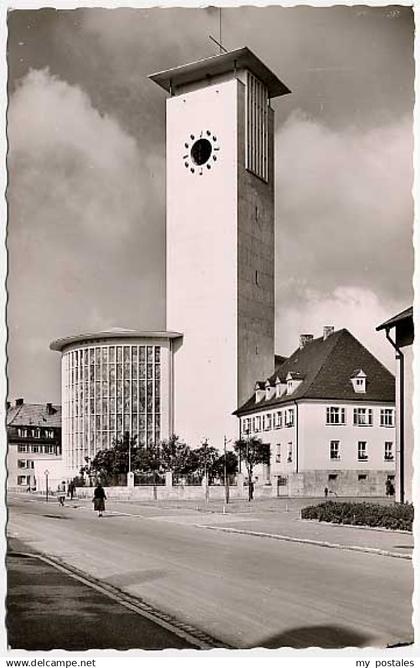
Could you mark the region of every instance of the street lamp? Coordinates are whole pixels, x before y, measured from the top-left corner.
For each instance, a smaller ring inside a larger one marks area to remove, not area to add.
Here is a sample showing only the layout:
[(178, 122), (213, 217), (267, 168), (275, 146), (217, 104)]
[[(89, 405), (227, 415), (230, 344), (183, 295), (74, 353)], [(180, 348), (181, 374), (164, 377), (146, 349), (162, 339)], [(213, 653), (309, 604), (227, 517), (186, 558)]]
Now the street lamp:
[(49, 492), (48, 487), (48, 481), (49, 471), (47, 470), (44, 471), (46, 482), (46, 502), (48, 502), (48, 496)]
[(208, 484), (207, 463), (207, 454), (208, 440), (209, 439), (205, 438), (203, 443), (204, 449), (204, 467), (205, 489), (205, 503), (208, 504), (209, 500), (209, 488)]

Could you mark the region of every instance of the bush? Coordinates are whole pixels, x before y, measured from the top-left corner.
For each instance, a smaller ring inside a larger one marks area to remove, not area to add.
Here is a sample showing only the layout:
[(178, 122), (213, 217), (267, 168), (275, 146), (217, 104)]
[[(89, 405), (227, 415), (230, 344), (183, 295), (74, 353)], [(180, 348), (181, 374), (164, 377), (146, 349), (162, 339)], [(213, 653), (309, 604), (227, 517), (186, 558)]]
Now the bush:
[(412, 527), (414, 515), (414, 509), (412, 504), (407, 504), (383, 505), (371, 503), (362, 503), (340, 502), (328, 501), (315, 506), (309, 506), (301, 510), (301, 519), (316, 519), (319, 521), (350, 525), (375, 527), (381, 527), (393, 530), (399, 530), (412, 531)]

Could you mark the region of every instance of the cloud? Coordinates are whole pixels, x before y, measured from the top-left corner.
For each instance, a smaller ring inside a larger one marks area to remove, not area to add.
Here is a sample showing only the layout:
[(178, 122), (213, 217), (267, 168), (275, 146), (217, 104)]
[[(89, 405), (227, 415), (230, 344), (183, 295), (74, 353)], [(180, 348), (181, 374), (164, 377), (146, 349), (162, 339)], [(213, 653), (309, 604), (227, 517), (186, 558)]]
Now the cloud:
[[(335, 131), (299, 113), (293, 113), (277, 135), (277, 177), (276, 199), (277, 213), (277, 254), (279, 270), (280, 293), (286, 276), (297, 277), (306, 284), (328, 293), (337, 285), (354, 285), (374, 290), (378, 295), (410, 300), (413, 259), (412, 238), (413, 205), (411, 193), (413, 176), (412, 169), (412, 122), (409, 118), (375, 129), (362, 131), (350, 128)], [(392, 268), (398, 264), (397, 274)]]
[[(411, 193), (412, 183), (412, 124), (409, 118), (385, 126), (363, 131), (350, 127), (336, 131), (299, 113), (293, 113), (278, 133), (276, 161), (277, 176), (276, 193), (276, 295), (278, 342), (280, 352), (289, 340), (288, 326), (295, 336), (307, 321), (318, 330), (334, 316), (337, 327), (348, 326), (360, 327), (360, 322), (368, 322), (367, 338), (379, 322), (411, 303), (413, 263), (412, 235), (413, 205)], [(316, 308), (321, 308), (318, 324), (316, 316)], [(338, 315), (342, 316), (343, 322), (337, 320)]]
[(346, 328), (384, 364), (395, 374), (395, 355), (391, 346), (382, 332), (375, 332), (376, 327), (398, 311), (397, 303), (389, 303), (385, 306), (372, 291), (353, 286), (336, 287), (332, 294), (325, 296), (314, 289), (306, 289), (300, 303), (288, 307), (281, 315), (278, 321), (277, 334), (277, 342), (281, 341), (281, 345), (277, 345), (276, 350), (281, 354), (290, 355), (298, 346), (299, 334), (308, 333), (318, 337), (322, 335), (324, 326), (331, 325), (337, 330)]
[(142, 161), (136, 142), (109, 115), (101, 115), (93, 108), (89, 98), (79, 87), (72, 86), (44, 70), (29, 72), (12, 97), (10, 102), (8, 134), (10, 145), (9, 169), (12, 177), (9, 199), (15, 215), (17, 210), (21, 217), (32, 216), (31, 228), (43, 233), (70, 227), (79, 234), (93, 236), (99, 244), (120, 242), (129, 234), (134, 222), (144, 223), (145, 198), (148, 164), (148, 160)]
[[(33, 366), (33, 353), (27, 345), (27, 338), (42, 331), (44, 352), (38, 356), (38, 363), (48, 365), (55, 355), (47, 349), (52, 338), (96, 328), (101, 321), (116, 326), (150, 329), (161, 327), (163, 319), (164, 235), (164, 219), (156, 210), (156, 202), (162, 200), (162, 185), (155, 174), (162, 169), (157, 158), (142, 151), (135, 139), (110, 115), (99, 113), (81, 88), (41, 70), (29, 72), (11, 97), (8, 112), (9, 155), (8, 160), (9, 182), (7, 197), (9, 205), (8, 243), (9, 257), (8, 291), (9, 295), (8, 318), (10, 336), (8, 352), (14, 381), (22, 394), (31, 383), (26, 370)], [(39, 378), (40, 397), (51, 381)]]

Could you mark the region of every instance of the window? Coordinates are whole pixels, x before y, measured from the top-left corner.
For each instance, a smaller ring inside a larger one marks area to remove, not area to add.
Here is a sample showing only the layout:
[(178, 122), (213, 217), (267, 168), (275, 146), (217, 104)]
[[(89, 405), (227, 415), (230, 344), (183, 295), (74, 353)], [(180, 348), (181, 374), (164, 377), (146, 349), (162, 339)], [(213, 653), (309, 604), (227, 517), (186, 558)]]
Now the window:
[(327, 407), (326, 412), (326, 424), (345, 424), (345, 408), (333, 407)]
[(333, 481), (337, 479), (337, 474), (329, 474), (328, 476), (328, 480), (331, 481)]
[(27, 480), (27, 476), (26, 475), (24, 476), (21, 475), (17, 477), (17, 484), (20, 485), (24, 485), (28, 484)]
[(294, 410), (292, 409), (287, 409), (286, 414), (286, 427), (292, 427), (294, 424)]
[(40, 438), (41, 436), (41, 430), (38, 428), (34, 429), (32, 429), (31, 432), (32, 437), (36, 438)]
[(26, 461), (24, 460), (18, 460), (17, 463), (18, 468), (26, 468)]
[(18, 436), (24, 438), (26, 438), (28, 434), (27, 433), (27, 429), (25, 428), (18, 428), (17, 431)]
[(32, 445), (31, 448), (31, 452), (34, 453), (38, 453), (39, 451), (39, 446), (37, 445)]
[(277, 429), (278, 429), (282, 427), (282, 421), (283, 423), (282, 416), (282, 411), (278, 411), (275, 413), (274, 428)]
[(264, 430), (266, 430), (267, 431), (272, 429), (272, 415), (273, 414), (269, 413), (265, 415), (264, 420)]
[(34, 469), (34, 464), (35, 464), (34, 460), (28, 460), (27, 463), (27, 468)]
[(394, 425), (394, 409), (390, 408), (392, 409), (381, 409), (380, 412), (380, 426), (383, 427), (393, 427)]
[(292, 444), (290, 441), (288, 444), (288, 451), (287, 458), (287, 462), (290, 463), (292, 462)]
[(258, 79), (249, 72), (247, 75), (246, 99), (246, 168), (264, 180), (268, 181), (268, 92), (266, 86)]
[(277, 444), (276, 447), (276, 452), (275, 461), (278, 463), (282, 462), (281, 461), (281, 444)]
[(17, 447), (17, 451), (20, 453), (28, 452), (27, 451), (28, 445), (19, 444)]
[(333, 440), (335, 441), (330, 441), (330, 459), (333, 460), (338, 460), (340, 459), (339, 446), (339, 441)]
[(255, 422), (255, 426), (254, 431), (256, 432), (260, 432), (261, 430), (261, 416), (256, 416), (258, 417), (254, 418)]
[(372, 426), (372, 409), (362, 408), (354, 408), (354, 425), (361, 426)]
[(384, 460), (387, 461), (392, 461), (394, 460), (393, 447), (393, 442), (385, 442)]
[(364, 461), (368, 460), (367, 447), (367, 443), (364, 441), (359, 441), (358, 444), (358, 460), (360, 461)]
[(45, 431), (45, 437), (49, 439), (53, 439), (54, 437), (54, 430), (50, 429), (46, 430)]
[(248, 418), (244, 418), (242, 421), (242, 426), (243, 432), (244, 434), (248, 434), (250, 430), (250, 419)]
[(358, 475), (358, 479), (359, 481), (363, 480), (367, 480), (367, 474), (360, 474)]

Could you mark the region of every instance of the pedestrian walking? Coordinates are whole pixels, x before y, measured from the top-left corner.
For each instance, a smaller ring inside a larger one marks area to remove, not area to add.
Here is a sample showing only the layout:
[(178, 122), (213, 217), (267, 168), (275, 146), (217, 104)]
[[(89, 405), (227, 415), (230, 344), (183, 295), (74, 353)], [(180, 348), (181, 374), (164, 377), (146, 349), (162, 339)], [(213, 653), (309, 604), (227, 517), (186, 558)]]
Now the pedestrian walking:
[(324, 490), (324, 494), (325, 498), (327, 498), (329, 493), (329, 491), (327, 487), (325, 487)]
[(69, 495), (71, 500), (73, 500), (75, 489), (75, 484), (73, 480), (69, 482), (68, 489), (68, 495)]
[(100, 483), (98, 483), (94, 491), (93, 504), (94, 502), (94, 511), (98, 511), (98, 517), (102, 517), (102, 514), (105, 510), (105, 504), (106, 496), (105, 491)]
[(66, 488), (65, 481), (63, 481), (58, 485), (57, 492), (57, 497), (58, 501), (61, 506), (64, 506), (65, 497), (66, 493)]

